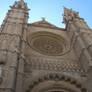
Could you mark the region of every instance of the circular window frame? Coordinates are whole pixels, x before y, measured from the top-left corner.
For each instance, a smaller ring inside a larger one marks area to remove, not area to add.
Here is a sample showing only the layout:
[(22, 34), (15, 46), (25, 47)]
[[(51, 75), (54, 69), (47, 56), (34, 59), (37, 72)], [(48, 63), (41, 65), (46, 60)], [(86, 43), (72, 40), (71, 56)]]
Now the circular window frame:
[[(42, 32), (36, 32), (28, 36), (28, 38), (27, 38), (29, 46), (35, 51), (39, 53), (40, 54), (48, 56), (60, 56), (66, 54), (64, 53), (68, 53), (67, 52), (69, 49), (68, 50), (69, 46), (70, 45), (68, 45), (66, 40), (64, 39), (65, 38), (57, 34), (51, 32), (47, 32), (43, 31), (44, 32), (40, 31)], [(40, 50), (36, 48), (35, 48), (33, 44), (36, 39), (42, 36), (45, 36), (52, 37), (52, 38), (57, 40), (58, 43), (62, 46), (62, 52), (57, 54), (47, 54)], [(61, 44), (62, 44), (63, 45), (61, 45)]]

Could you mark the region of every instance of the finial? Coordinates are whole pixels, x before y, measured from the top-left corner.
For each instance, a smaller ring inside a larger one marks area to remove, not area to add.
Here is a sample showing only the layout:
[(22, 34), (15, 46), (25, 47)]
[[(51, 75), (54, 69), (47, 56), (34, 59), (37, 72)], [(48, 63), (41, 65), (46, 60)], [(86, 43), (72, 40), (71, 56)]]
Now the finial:
[(24, 0), (19, 0), (22, 2), (24, 2)]
[(42, 21), (45, 21), (45, 17), (42, 17)]

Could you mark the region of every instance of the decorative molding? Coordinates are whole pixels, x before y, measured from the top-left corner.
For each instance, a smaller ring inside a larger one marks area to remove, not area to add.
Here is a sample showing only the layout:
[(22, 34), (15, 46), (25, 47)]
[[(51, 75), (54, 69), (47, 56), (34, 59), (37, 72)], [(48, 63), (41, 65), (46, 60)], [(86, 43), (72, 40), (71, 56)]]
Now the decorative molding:
[(71, 60), (67, 59), (51, 59), (43, 58), (39, 58), (33, 57), (35, 58), (31, 57), (31, 58), (28, 63), (28, 61), (26, 62), (25, 63), (25, 70), (26, 72), (30, 72), (32, 70), (43, 70), (56, 71), (71, 72), (75, 72), (80, 74), (84, 72), (81, 68), (80, 63), (79, 63), (76, 61), (74, 61), (70, 59)]
[(27, 40), (31, 48), (35, 50), (41, 54), (47, 55), (50, 56), (50, 55), (53, 56), (60, 56), (65, 53), (70, 49), (69, 46), (69, 45), (66, 40), (62, 37), (58, 35), (52, 33), (46, 32), (42, 31), (44, 32), (39, 32), (35, 33), (30, 36), (30, 34), (27, 38)]
[[(68, 90), (69, 92), (71, 92), (71, 91), (69, 91), (69, 90), (73, 90), (73, 92), (88, 92), (87, 89), (81, 84), (82, 83), (72, 77), (72, 78), (68, 76), (62, 75), (57, 73), (56, 74), (48, 74), (49, 75), (41, 76), (41, 77), (32, 81), (32, 83), (29, 85), (29, 88), (26, 90), (26, 92), (30, 92), (31, 91), (31, 92), (34, 92), (32, 91), (35, 87), (38, 86), (40, 83), (43, 83), (44, 86), (46, 81), (48, 82), (48, 81), (53, 81), (54, 83), (52, 86), (50, 85), (49, 88), (53, 89), (53, 86), (55, 86), (54, 89), (55, 87), (61, 87), (61, 89), (63, 89), (62, 86), (60, 86), (61, 83), (63, 86), (65, 87), (65, 90)], [(75, 86), (76, 87), (76, 89), (73, 89), (73, 87), (68, 88), (70, 84), (71, 86)], [(45, 88), (46, 90), (48, 90), (48, 88)], [(59, 85), (59, 81), (61, 81)], [(42, 92), (40, 88), (40, 92)], [(80, 90), (80, 91), (78, 91), (76, 89)], [(64, 84), (62, 84), (64, 82)], [(66, 86), (64, 86), (65, 84)], [(58, 86), (57, 83), (58, 83)], [(56, 84), (56, 85), (55, 85)], [(67, 84), (67, 85), (66, 84)], [(74, 90), (75, 90), (75, 91)], [(39, 91), (38, 92), (39, 92)], [(47, 91), (46, 92), (47, 92)]]

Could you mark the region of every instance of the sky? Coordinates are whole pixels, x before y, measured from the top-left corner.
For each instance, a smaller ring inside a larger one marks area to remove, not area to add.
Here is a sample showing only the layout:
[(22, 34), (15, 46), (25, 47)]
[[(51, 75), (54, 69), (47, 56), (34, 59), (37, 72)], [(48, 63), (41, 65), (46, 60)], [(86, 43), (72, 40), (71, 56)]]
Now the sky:
[[(42, 17), (45, 17), (46, 20), (52, 24), (56, 25), (58, 27), (62, 27), (63, 29), (64, 25), (65, 24), (62, 24), (63, 19), (61, 18), (63, 18), (62, 15), (64, 11), (62, 10), (64, 10), (63, 7), (71, 8), (76, 11), (79, 12), (80, 17), (85, 19), (85, 20), (91, 29), (92, 27), (92, 0), (23, 0), (27, 3), (29, 10), (30, 8), (29, 14), (29, 18), (28, 22), (31, 23), (35, 22), (40, 21)], [(13, 5), (15, 1), (20, 1), (18, 0), (2, 0), (0, 3), (0, 25), (1, 25), (4, 18), (5, 18), (6, 14), (10, 8), (8, 7), (12, 5)]]

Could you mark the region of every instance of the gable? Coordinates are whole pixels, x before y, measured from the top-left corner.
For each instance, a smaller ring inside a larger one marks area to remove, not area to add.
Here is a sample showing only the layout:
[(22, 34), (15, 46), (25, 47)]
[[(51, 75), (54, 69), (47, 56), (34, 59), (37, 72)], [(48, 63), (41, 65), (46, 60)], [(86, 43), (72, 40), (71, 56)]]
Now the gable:
[[(62, 29), (62, 28), (57, 27), (54, 25), (50, 23), (43, 18), (41, 21), (35, 22), (34, 23), (31, 23), (32, 26), (37, 26), (37, 27), (47, 27), (47, 28), (53, 28), (53, 29)], [(64, 30), (64, 29), (63, 29)]]

